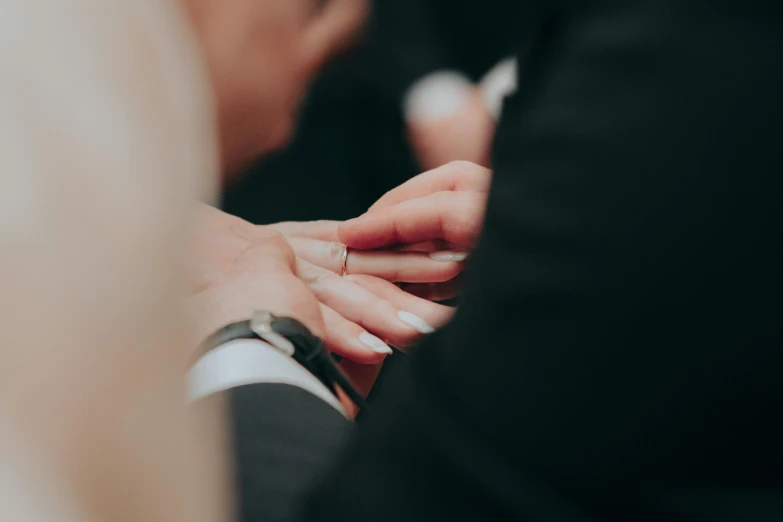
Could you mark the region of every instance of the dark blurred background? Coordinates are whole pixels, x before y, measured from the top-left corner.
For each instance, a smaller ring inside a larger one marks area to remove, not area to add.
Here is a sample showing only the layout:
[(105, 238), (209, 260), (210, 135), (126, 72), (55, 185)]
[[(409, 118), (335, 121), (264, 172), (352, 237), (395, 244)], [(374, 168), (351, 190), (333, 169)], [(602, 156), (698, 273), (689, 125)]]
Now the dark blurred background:
[[(257, 224), (324, 219), (342, 220), (360, 215), (385, 192), (426, 169), (410, 145), (403, 105), (406, 93), (417, 81), (437, 71), (457, 71), (475, 85), (490, 67), (505, 57), (485, 55), (494, 36), (489, 30), (478, 34), (476, 19), (491, 16), (478, 5), (457, 6), (444, 0), (376, 0), (363, 36), (351, 50), (336, 60), (318, 77), (302, 110), (296, 137), (286, 150), (258, 161), (224, 194), (224, 210)], [(457, 149), (445, 155), (444, 160), (465, 159), (481, 162), (467, 151), (463, 153)], [(455, 126), (462, 126), (468, 134), (471, 130), (471, 122), (464, 119)]]

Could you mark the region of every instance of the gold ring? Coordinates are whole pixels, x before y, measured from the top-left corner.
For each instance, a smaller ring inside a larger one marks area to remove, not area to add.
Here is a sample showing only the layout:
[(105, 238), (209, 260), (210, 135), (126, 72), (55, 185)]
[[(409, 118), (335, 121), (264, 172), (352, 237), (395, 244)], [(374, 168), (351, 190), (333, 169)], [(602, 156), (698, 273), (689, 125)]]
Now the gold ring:
[(348, 250), (348, 249), (347, 245), (343, 245), (343, 250), (341, 260), (341, 276), (345, 276), (347, 273)]

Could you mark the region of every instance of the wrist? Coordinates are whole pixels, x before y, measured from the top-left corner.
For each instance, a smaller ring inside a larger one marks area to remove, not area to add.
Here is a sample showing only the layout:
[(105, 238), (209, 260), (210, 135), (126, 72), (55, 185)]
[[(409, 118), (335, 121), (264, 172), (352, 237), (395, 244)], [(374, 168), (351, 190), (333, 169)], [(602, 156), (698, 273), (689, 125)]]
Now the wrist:
[(256, 384), (283, 384), (297, 387), (309, 392), (332, 406), (348, 417), (346, 403), (339, 400), (320, 380), (294, 360), (264, 341), (257, 339), (236, 339), (215, 347), (201, 355), (189, 371), (187, 378), (187, 387), (188, 397), (191, 402), (240, 386)]
[(299, 365), (331, 392), (336, 400), (343, 401), (344, 397), (340, 395), (340, 390), (358, 407), (366, 407), (364, 399), (354, 386), (337, 366), (320, 338), (316, 336), (302, 323), (290, 317), (278, 317), (266, 311), (256, 311), (246, 320), (229, 324), (216, 331), (205, 340), (198, 351), (200, 360), (216, 350), (222, 350), (222, 347), (241, 340), (261, 341), (267, 346)]

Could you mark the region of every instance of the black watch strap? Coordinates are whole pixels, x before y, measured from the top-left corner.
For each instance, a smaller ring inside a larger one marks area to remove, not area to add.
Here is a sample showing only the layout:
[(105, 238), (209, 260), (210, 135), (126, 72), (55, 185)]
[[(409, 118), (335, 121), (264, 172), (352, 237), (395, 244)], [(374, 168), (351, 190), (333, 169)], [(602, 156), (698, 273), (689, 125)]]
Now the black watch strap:
[(368, 408), (365, 400), (331, 357), (321, 339), (312, 334), (301, 322), (289, 317), (277, 317), (268, 312), (256, 312), (250, 320), (231, 324), (215, 332), (203, 344), (200, 354), (237, 339), (261, 339), (291, 357), (321, 381), (336, 397), (338, 385), (359, 408), (366, 412)]

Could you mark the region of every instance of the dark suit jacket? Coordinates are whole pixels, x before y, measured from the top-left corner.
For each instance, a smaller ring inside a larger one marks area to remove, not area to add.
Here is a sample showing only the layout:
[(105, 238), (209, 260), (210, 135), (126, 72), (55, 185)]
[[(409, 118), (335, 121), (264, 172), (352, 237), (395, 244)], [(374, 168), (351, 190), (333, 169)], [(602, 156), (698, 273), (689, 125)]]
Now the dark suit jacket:
[[(342, 455), (324, 473), (305, 505), (302, 520), (375, 522), (433, 520), (776, 522), (783, 520), (783, 340), (782, 221), (783, 105), (780, 59), (783, 54), (783, 17), (778, 3), (749, 0), (726, 2), (696, 1), (486, 2), (494, 5), (507, 48), (530, 56), (519, 80), (520, 90), (505, 108), (494, 151), (495, 172), (484, 233), (470, 266), (462, 305), (452, 323), (425, 343), (385, 383), (373, 414), (364, 419)], [(274, 481), (278, 470), (260, 469), (266, 481)]]

